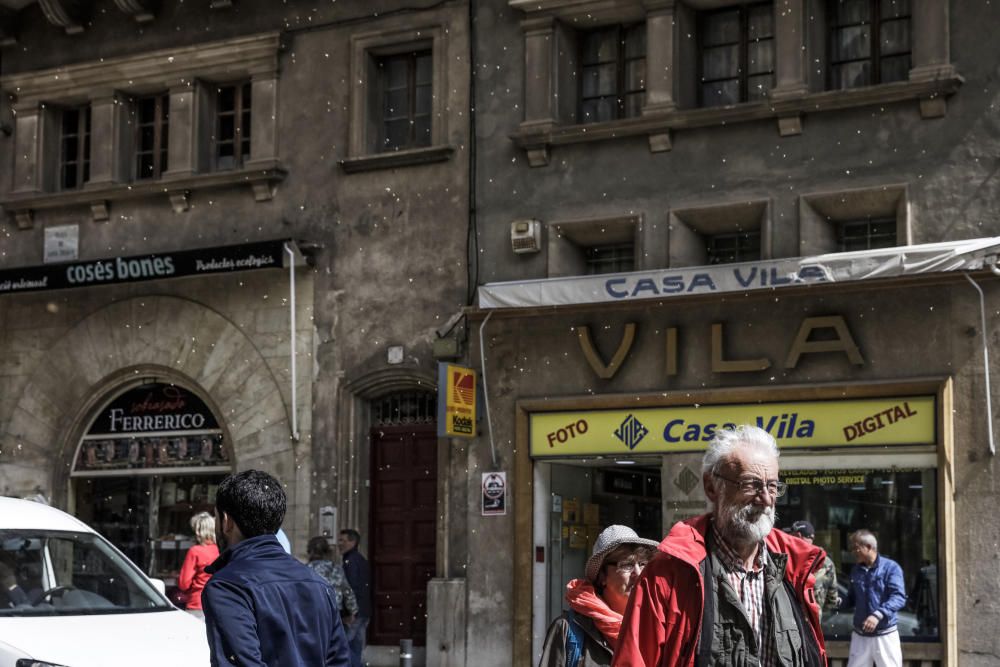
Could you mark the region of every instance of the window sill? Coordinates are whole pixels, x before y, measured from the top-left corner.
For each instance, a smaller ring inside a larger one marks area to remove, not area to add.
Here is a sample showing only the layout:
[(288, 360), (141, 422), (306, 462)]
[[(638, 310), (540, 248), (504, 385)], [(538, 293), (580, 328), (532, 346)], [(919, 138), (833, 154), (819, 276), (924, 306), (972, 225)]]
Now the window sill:
[(526, 151), (530, 165), (536, 167), (548, 165), (550, 147), (625, 137), (648, 136), (651, 152), (671, 151), (673, 131), (777, 118), (779, 134), (786, 137), (801, 134), (803, 115), (874, 105), (919, 100), (921, 114), (925, 119), (945, 116), (947, 97), (957, 92), (964, 80), (957, 73), (937, 79), (901, 82), (863, 88), (799, 94), (773, 98), (769, 101), (711, 108), (654, 110), (648, 109), (642, 117), (617, 121), (578, 125), (560, 125), (548, 122), (531, 121), (523, 123), (511, 138), (516, 145)]
[(112, 202), (163, 195), (168, 197), (175, 212), (180, 213), (188, 210), (190, 194), (197, 191), (248, 185), (252, 188), (254, 199), (259, 202), (272, 199), (276, 185), (284, 179), (287, 172), (273, 160), (259, 165), (241, 169), (189, 175), (167, 175), (157, 180), (126, 183), (88, 184), (80, 189), (49, 193), (16, 194), (0, 202), (5, 212), (12, 214), (19, 228), (28, 229), (33, 227), (34, 211), (67, 208), (77, 206), (90, 206), (94, 222), (104, 222), (110, 219), (110, 206)]
[(455, 151), (455, 147), (448, 145), (435, 146), (365, 155), (343, 159), (340, 163), (345, 172), (351, 173), (411, 166), (447, 161)]

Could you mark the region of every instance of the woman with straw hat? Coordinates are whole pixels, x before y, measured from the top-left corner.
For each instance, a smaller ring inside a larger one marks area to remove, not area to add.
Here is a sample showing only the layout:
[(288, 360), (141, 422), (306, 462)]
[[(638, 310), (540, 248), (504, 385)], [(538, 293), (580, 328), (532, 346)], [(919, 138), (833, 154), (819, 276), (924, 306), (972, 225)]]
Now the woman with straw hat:
[(553, 621), (548, 630), (539, 667), (586, 667), (610, 665), (629, 594), (643, 568), (656, 553), (658, 542), (641, 538), (630, 527), (613, 524), (600, 533), (585, 567), (585, 577), (568, 582), (565, 599), (571, 609)]

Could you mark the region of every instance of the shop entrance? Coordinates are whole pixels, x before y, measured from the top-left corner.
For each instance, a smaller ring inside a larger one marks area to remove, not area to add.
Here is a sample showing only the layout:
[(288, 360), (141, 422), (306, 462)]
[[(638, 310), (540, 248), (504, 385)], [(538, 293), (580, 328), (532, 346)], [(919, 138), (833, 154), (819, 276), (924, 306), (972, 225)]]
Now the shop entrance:
[(372, 407), (376, 423), (371, 432), (372, 471), (371, 476), (371, 553), (374, 603), (369, 640), (374, 645), (398, 645), (400, 639), (409, 638), (422, 647), (426, 640), (426, 586), (436, 571), (437, 436), (434, 418), (436, 399), (434, 394), (420, 392), (395, 395), (377, 402)]
[(653, 460), (648, 466), (631, 463), (627, 465), (615, 464), (599, 466), (563, 463), (539, 464), (548, 468), (549, 486), (552, 502), (549, 520), (548, 595), (547, 620), (555, 619), (567, 607), (564, 598), (566, 584), (572, 579), (582, 577), (595, 540), (601, 531), (609, 525), (620, 524), (633, 528), (641, 537), (658, 541), (662, 539), (662, 510), (659, 460)]
[(213, 511), (218, 484), (231, 469), (228, 450), (218, 420), (202, 399), (187, 389), (169, 383), (149, 382), (119, 392), (106, 402), (92, 422), (78, 446), (71, 475), (73, 504), (75, 515), (104, 535), (134, 562), (152, 576), (164, 580), (171, 594), (185, 554), (195, 541), (188, 520), (198, 511)]

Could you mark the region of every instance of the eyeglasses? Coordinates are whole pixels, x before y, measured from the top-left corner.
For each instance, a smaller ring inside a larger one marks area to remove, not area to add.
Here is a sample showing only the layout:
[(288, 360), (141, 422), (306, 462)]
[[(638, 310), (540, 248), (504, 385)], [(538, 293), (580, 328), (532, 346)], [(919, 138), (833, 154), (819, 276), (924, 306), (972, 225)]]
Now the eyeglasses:
[(629, 574), (636, 568), (641, 572), (648, 563), (648, 560), (638, 558), (634, 556), (632, 556), (616, 562), (612, 561), (603, 563), (606, 566), (614, 566), (619, 573), (624, 575)]
[(778, 480), (771, 480), (766, 482), (759, 479), (751, 479), (739, 481), (730, 479), (717, 473), (713, 473), (714, 476), (736, 486), (744, 495), (751, 496), (757, 496), (766, 490), (768, 494), (776, 498), (783, 496), (787, 490), (787, 484)]

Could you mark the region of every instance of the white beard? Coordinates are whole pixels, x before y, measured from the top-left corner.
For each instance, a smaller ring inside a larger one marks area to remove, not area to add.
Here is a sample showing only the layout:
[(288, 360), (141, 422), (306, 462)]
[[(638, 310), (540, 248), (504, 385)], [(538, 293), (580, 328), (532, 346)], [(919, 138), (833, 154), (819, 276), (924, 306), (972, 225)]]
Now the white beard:
[(734, 544), (755, 544), (764, 540), (774, 527), (776, 520), (776, 513), (773, 507), (760, 507), (750, 503), (742, 506), (734, 504), (717, 508), (716, 513), (716, 524), (720, 532), (727, 542)]

